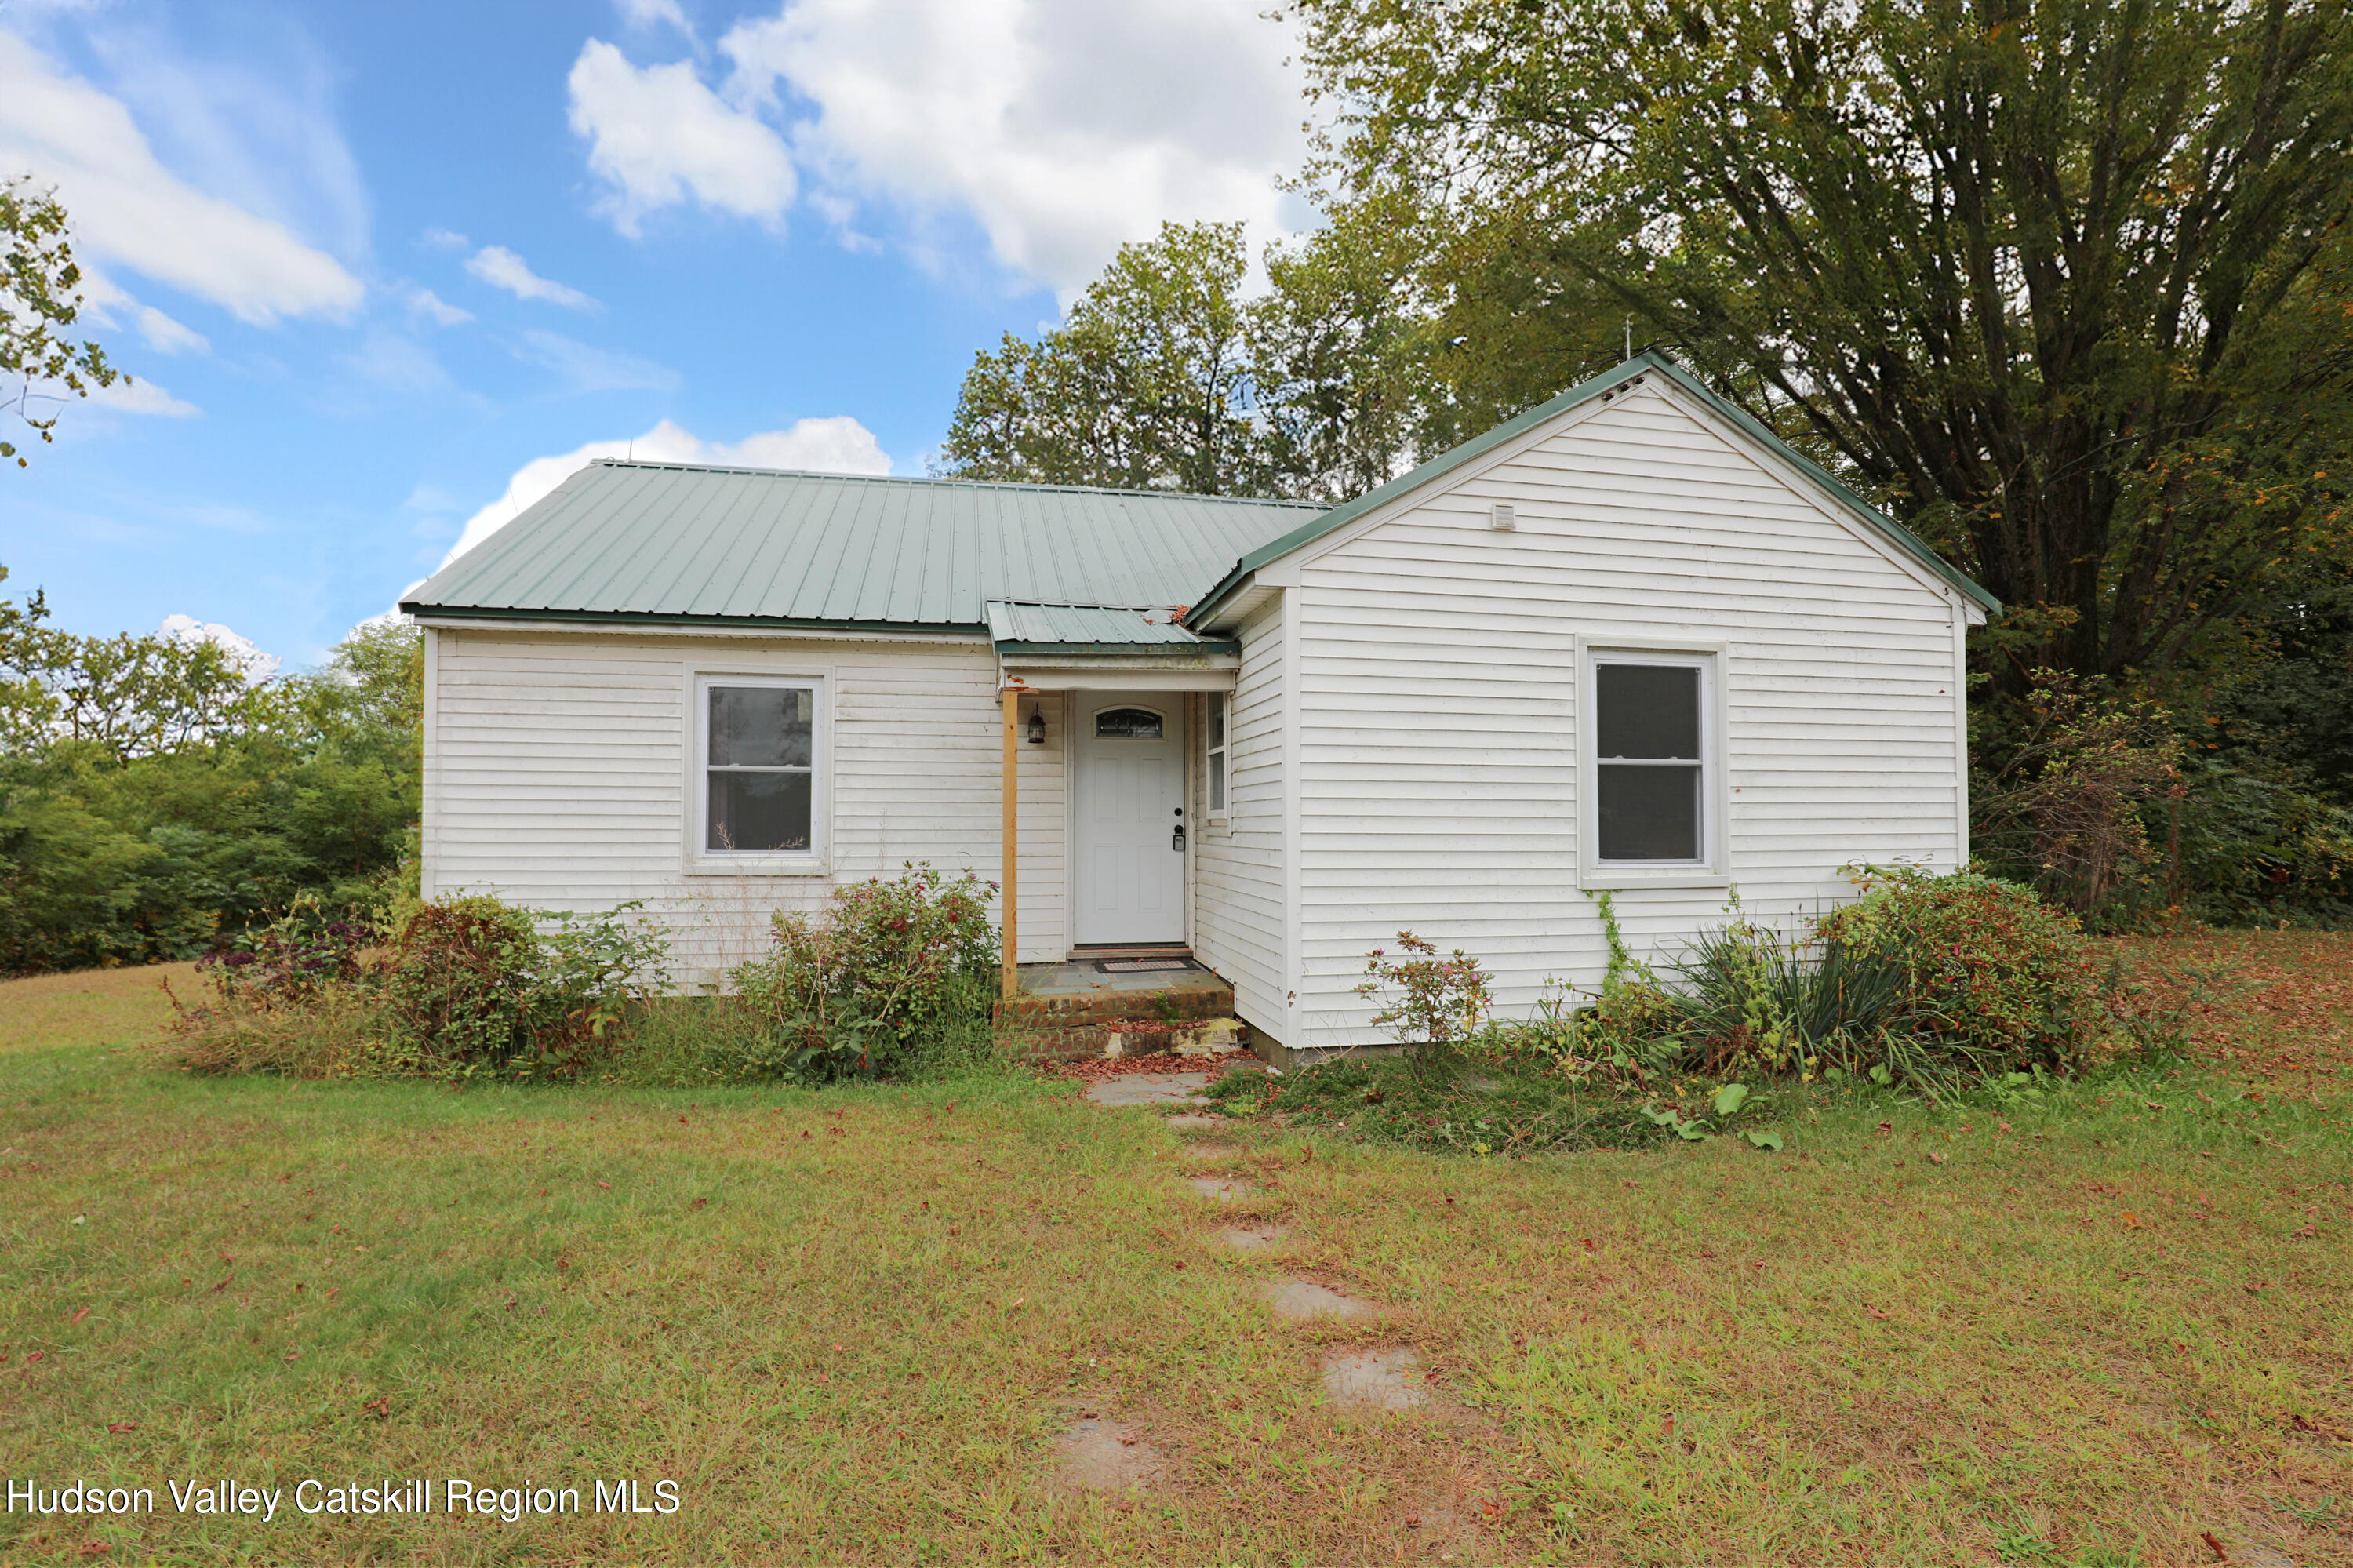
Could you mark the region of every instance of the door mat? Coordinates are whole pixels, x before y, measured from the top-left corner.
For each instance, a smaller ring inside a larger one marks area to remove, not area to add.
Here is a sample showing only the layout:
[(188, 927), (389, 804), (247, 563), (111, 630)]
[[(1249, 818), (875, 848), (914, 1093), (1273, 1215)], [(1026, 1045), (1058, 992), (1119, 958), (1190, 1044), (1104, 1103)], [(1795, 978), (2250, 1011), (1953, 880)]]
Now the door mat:
[(1190, 960), (1180, 959), (1123, 959), (1098, 960), (1097, 966), (1100, 972), (1109, 973), (1147, 971), (1177, 971), (1192, 969), (1195, 966)]

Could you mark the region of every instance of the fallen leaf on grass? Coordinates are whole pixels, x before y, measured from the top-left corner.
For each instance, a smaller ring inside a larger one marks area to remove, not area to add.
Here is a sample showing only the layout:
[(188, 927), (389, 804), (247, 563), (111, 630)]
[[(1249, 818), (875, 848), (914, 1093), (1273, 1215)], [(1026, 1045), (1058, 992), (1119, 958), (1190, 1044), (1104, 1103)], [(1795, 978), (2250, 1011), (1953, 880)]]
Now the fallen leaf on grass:
[(603, 1181), (599, 1181), (595, 1183), (600, 1190), (610, 1190), (612, 1184)]
[(378, 1399), (364, 1403), (362, 1406), (363, 1410), (373, 1414), (381, 1418), (389, 1416), (389, 1396), (380, 1396)]
[(2136, 1213), (2130, 1212), (2125, 1212), (2120, 1216), (2122, 1224), (2127, 1228), (2143, 1228), (2143, 1223)]
[(1866, 1306), (1864, 1309), (1867, 1317), (1880, 1320), (1886, 1320), (1891, 1318), (1891, 1314), (1884, 1310)]
[(1933, 1164), (1941, 1165), (1947, 1162), (1947, 1156), (1938, 1152), (1930, 1152), (1925, 1157)]
[(2211, 1531), (2200, 1531), (2200, 1539), (2211, 1550), (2218, 1560), (2229, 1562), (2231, 1556), (2220, 1540)]
[(139, 1424), (134, 1422), (111, 1423), (106, 1429), (110, 1434), (120, 1434), (137, 1431)]
[(73, 1313), (69, 1320), (69, 1326), (79, 1323), (88, 1315), (91, 1308), (87, 1305)]

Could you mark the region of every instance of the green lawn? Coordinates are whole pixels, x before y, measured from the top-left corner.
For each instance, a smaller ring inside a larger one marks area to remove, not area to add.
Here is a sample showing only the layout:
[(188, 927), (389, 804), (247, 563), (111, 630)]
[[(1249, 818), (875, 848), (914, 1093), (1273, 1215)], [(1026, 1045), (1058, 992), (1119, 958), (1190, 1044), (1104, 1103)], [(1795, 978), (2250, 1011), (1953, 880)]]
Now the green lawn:
[[(2353, 941), (2282, 937), (2223, 942), (2279, 982), (2174, 1076), (2108, 1077), (2051, 1104), (1938, 1114), (1894, 1101), (1777, 1101), (1782, 1154), (1718, 1140), (1652, 1151), (1482, 1160), (1388, 1151), (1252, 1122), (1192, 1135), (1026, 1077), (821, 1093), (470, 1088), (198, 1079), (154, 1070), (135, 1049), (161, 1017), (153, 970), (8, 982), (0, 991), (0, 1445), (10, 1478), (153, 1488), (159, 1511), (118, 1520), (0, 1514), (0, 1560), (140, 1562), (1359, 1563), (2143, 1563), (2244, 1562), (2353, 1563), (2353, 1195), (2346, 1027)], [(346, 1519), (294, 1514), (293, 1485), (406, 1478), (590, 1489), (596, 1480), (676, 1481), (676, 1513)], [(1338, 1414), (1323, 1402), (1319, 1358), (1345, 1346), (1415, 1348), (1444, 1396), (1427, 1414)], [(1137, 1497), (1060, 1487), (1054, 1437), (1082, 1409), (1120, 1422), (1166, 1461), (1163, 1482)], [(1260, 1293), (1287, 1272), (1388, 1307), (1371, 1323), (1282, 1323)], [(275, 1520), (175, 1514), (166, 1480), (222, 1478), (287, 1489)], [(1280, 1247), (1244, 1255), (1219, 1239), (1235, 1213), (1289, 1225)], [(1179, 1180), (1199, 1171), (1251, 1174), (1256, 1191), (1222, 1209)]]

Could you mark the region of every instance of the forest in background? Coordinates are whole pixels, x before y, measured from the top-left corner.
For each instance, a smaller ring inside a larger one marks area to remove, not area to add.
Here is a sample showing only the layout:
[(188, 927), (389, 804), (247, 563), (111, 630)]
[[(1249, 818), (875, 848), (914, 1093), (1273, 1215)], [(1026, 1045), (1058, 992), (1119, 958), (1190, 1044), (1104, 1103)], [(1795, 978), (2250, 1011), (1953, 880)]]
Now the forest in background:
[(1653, 345), (1665, 350), (1993, 590), (2006, 609), (1971, 640), (1974, 852), (2103, 927), (2344, 921), (2353, 910), (2353, 68), (2346, 6), (2300, 0), (2175, 7), (2056, 0), (1302, 0), (1295, 9), (1322, 131), (1297, 188), (1322, 207), (1322, 228), (1252, 254), (1239, 225), (1176, 226), (1120, 253), (1055, 328), (976, 356), (938, 468), (965, 477), (1345, 499)]

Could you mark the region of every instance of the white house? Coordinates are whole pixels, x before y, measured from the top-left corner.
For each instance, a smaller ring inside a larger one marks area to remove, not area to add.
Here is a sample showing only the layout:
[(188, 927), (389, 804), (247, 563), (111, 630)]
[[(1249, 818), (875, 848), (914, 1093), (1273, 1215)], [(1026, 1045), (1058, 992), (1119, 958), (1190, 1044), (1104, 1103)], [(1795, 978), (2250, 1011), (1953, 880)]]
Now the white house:
[(1338, 508), (1166, 494), (605, 462), (591, 467), (416, 590), (403, 607), (427, 628), (424, 874), (427, 894), (488, 890), (535, 906), (593, 909), (637, 899), (670, 924), (687, 978), (704, 984), (763, 944), (773, 907), (818, 906), (831, 887), (924, 860), (1002, 879), (1011, 969), (1108, 948), (1184, 948), (1233, 986), (1236, 1013), (1269, 1042), (1299, 1050), (1370, 1041), (1369, 1007), (1353, 993), (1367, 952), (1406, 928), (1485, 961), (1504, 1012), (1528, 1008), (1551, 979), (1592, 985), (1606, 959), (1597, 895), (1605, 892), (1636, 948), (1668, 952), (1739, 898), (1751, 913), (1801, 916), (1852, 891), (1840, 868), (1862, 861), (1956, 868), (1968, 856), (1963, 637), (1999, 605), (1982, 589), (1669, 360), (1648, 353)]

